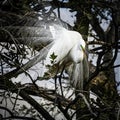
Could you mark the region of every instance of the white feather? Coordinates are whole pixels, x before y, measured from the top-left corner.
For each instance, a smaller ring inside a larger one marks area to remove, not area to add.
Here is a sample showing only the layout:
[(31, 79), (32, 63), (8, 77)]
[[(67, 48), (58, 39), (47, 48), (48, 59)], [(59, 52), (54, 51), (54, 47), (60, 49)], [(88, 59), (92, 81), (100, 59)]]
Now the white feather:
[[(71, 83), (74, 87), (82, 89), (83, 88), (83, 84), (84, 80), (87, 80), (89, 75), (89, 71), (87, 59), (85, 54), (85, 48), (86, 46), (84, 41), (82, 37), (79, 33), (75, 31), (71, 31), (64, 28), (59, 28), (58, 32), (57, 30), (57, 34), (59, 33), (60, 34), (55, 37), (53, 46), (52, 46), (47, 55), (45, 62), (45, 66), (49, 65), (50, 66), (58, 65), (60, 69), (61, 65), (63, 67), (64, 65), (68, 65), (72, 64), (72, 72), (70, 74)], [(55, 56), (57, 56), (54, 61), (54, 63), (51, 63), (51, 55), (54, 53)], [(50, 73), (49, 69), (46, 68), (44, 72), (46, 73), (48, 70)]]

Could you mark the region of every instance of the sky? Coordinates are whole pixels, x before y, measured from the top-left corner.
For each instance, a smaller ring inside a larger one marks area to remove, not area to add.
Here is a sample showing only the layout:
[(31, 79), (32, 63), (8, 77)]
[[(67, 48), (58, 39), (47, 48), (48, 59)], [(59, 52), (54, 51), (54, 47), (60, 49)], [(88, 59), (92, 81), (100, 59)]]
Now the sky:
[[(78, 13), (76, 11), (72, 12), (69, 11), (72, 9), (66, 8), (68, 9), (64, 8), (60, 8), (60, 17), (64, 22), (68, 23), (72, 26), (74, 26), (74, 22), (76, 21), (76, 16), (74, 16)], [(57, 15), (58, 16), (57, 12), (58, 13), (57, 11), (59, 10), (55, 9), (54, 11)]]

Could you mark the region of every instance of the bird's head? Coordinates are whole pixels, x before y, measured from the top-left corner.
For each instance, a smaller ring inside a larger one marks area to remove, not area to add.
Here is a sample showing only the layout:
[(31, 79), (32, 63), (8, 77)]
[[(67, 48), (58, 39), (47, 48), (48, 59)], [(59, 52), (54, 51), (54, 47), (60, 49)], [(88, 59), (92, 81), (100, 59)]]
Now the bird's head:
[(73, 38), (75, 42), (76, 41), (84, 50), (86, 48), (86, 44), (82, 36), (79, 32), (75, 31), (71, 31), (73, 32), (69, 34), (71, 35), (75, 38)]

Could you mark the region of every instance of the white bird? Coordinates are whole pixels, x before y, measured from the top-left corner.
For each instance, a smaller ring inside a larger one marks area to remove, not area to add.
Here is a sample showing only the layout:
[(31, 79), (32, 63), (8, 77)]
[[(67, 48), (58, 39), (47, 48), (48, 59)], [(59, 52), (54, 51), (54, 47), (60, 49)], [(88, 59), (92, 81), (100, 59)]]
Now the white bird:
[[(70, 76), (71, 81), (72, 85), (76, 88), (82, 89), (83, 88), (83, 84), (84, 80), (87, 80), (89, 76), (89, 69), (87, 59), (86, 50), (86, 46), (85, 42), (82, 37), (81, 34), (75, 31), (71, 31), (66, 29), (62, 27), (57, 26), (58, 30), (56, 34), (55, 36), (54, 34), (54, 41), (53, 45), (48, 52), (48, 53), (45, 60), (45, 66), (49, 66), (48, 69), (47, 69), (43, 72), (48, 74), (46, 75), (51, 75), (52, 78), (53, 74), (54, 73), (50, 73), (54, 71), (53, 69), (57, 70), (56, 71), (62, 67), (64, 67), (64, 66), (70, 69), (69, 66), (71, 66), (72, 70), (73, 71), (68, 70), (71, 75)], [(52, 54), (54, 58), (52, 59)]]
[[(76, 88), (81, 89), (83, 88), (83, 82), (87, 80), (89, 76), (89, 70), (86, 52), (86, 44), (81, 35), (81, 34), (75, 31), (72, 31), (65, 28), (61, 26), (54, 24), (50, 25), (52, 26), (49, 25), (44, 27), (44, 26), (37, 28), (37, 34), (38, 36), (38, 32), (41, 31), (42, 31), (42, 33), (40, 32), (40, 35), (37, 40), (41, 45), (43, 43), (48, 45), (42, 48), (44, 49), (41, 49), (38, 55), (37, 55), (22, 67), (16, 74), (20, 73), (24, 70), (26, 70), (42, 60), (45, 59), (45, 69), (43, 74), (47, 73), (51, 74), (50, 78), (51, 77), (57, 73), (55, 71), (59, 70), (59, 73), (64, 66), (66, 67), (64, 68), (68, 70), (67, 71), (70, 77), (70, 82), (72, 86)], [(48, 28), (50, 29), (51, 35), (47, 34)], [(30, 36), (30, 32), (33, 34), (32, 30), (34, 30), (34, 28), (28, 31)], [(42, 35), (42, 38), (39, 37)], [(44, 41), (41, 39), (44, 38)], [(36, 26), (35, 29), (36, 31)], [(52, 39), (51, 37), (52, 34)], [(50, 67), (47, 67), (48, 66)]]

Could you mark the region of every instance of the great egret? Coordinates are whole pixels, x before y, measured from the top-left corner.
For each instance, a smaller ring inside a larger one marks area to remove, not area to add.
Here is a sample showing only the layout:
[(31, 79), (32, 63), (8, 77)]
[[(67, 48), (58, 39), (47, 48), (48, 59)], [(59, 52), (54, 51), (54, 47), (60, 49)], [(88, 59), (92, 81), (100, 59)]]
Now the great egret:
[[(70, 82), (73, 87), (81, 89), (83, 88), (83, 82), (88, 79), (89, 75), (89, 70), (86, 52), (86, 46), (85, 42), (82, 37), (81, 34), (75, 31), (72, 31), (65, 28), (59, 25), (46, 23), (46, 24), (39, 25), (37, 28), (32, 27), (32, 29), (28, 28), (28, 32), (27, 29), (27, 27), (25, 27), (26, 33), (27, 35), (25, 36), (25, 31), (22, 35), (22, 32), (21, 34), (23, 38), (25, 37), (32, 34), (33, 36), (33, 33), (32, 31), (37, 29), (37, 33), (34, 31), (37, 35), (40, 35), (37, 37), (37, 41), (34, 40), (33, 42), (42, 44), (42, 43), (46, 45), (47, 46), (43, 47), (37, 55), (22, 67), (16, 74), (18, 74), (22, 72), (24, 70), (26, 70), (42, 60), (43, 59), (45, 59), (45, 67), (43, 74), (44, 77), (45, 75), (44, 73), (48, 73), (49, 77), (53, 77), (56, 73), (57, 69), (60, 71), (63, 66), (65, 66), (65, 68), (67, 71), (70, 77)], [(51, 32), (51, 36), (50, 34)]]
[[(86, 50), (86, 46), (85, 42), (82, 37), (81, 34), (75, 31), (68, 30), (62, 27), (58, 26), (57, 27), (59, 29), (59, 33), (55, 31), (54, 36), (53, 34), (54, 40), (54, 42), (52, 46), (48, 52), (48, 53), (45, 60), (45, 66), (48, 66), (48, 70), (47, 67), (44, 72), (45, 74), (46, 72), (48, 76), (49, 75), (53, 76), (51, 72), (55, 71), (53, 69), (57, 70), (65, 66), (69, 69), (72, 68), (72, 71), (68, 70), (71, 75), (70, 76), (72, 77), (70, 77), (72, 85), (76, 88), (82, 89), (83, 88), (83, 84), (84, 80), (87, 80), (89, 75), (89, 69), (87, 59)], [(51, 57), (53, 54), (53, 58)], [(56, 27), (56, 25), (54, 26)], [(69, 67), (70, 66), (72, 67)]]

